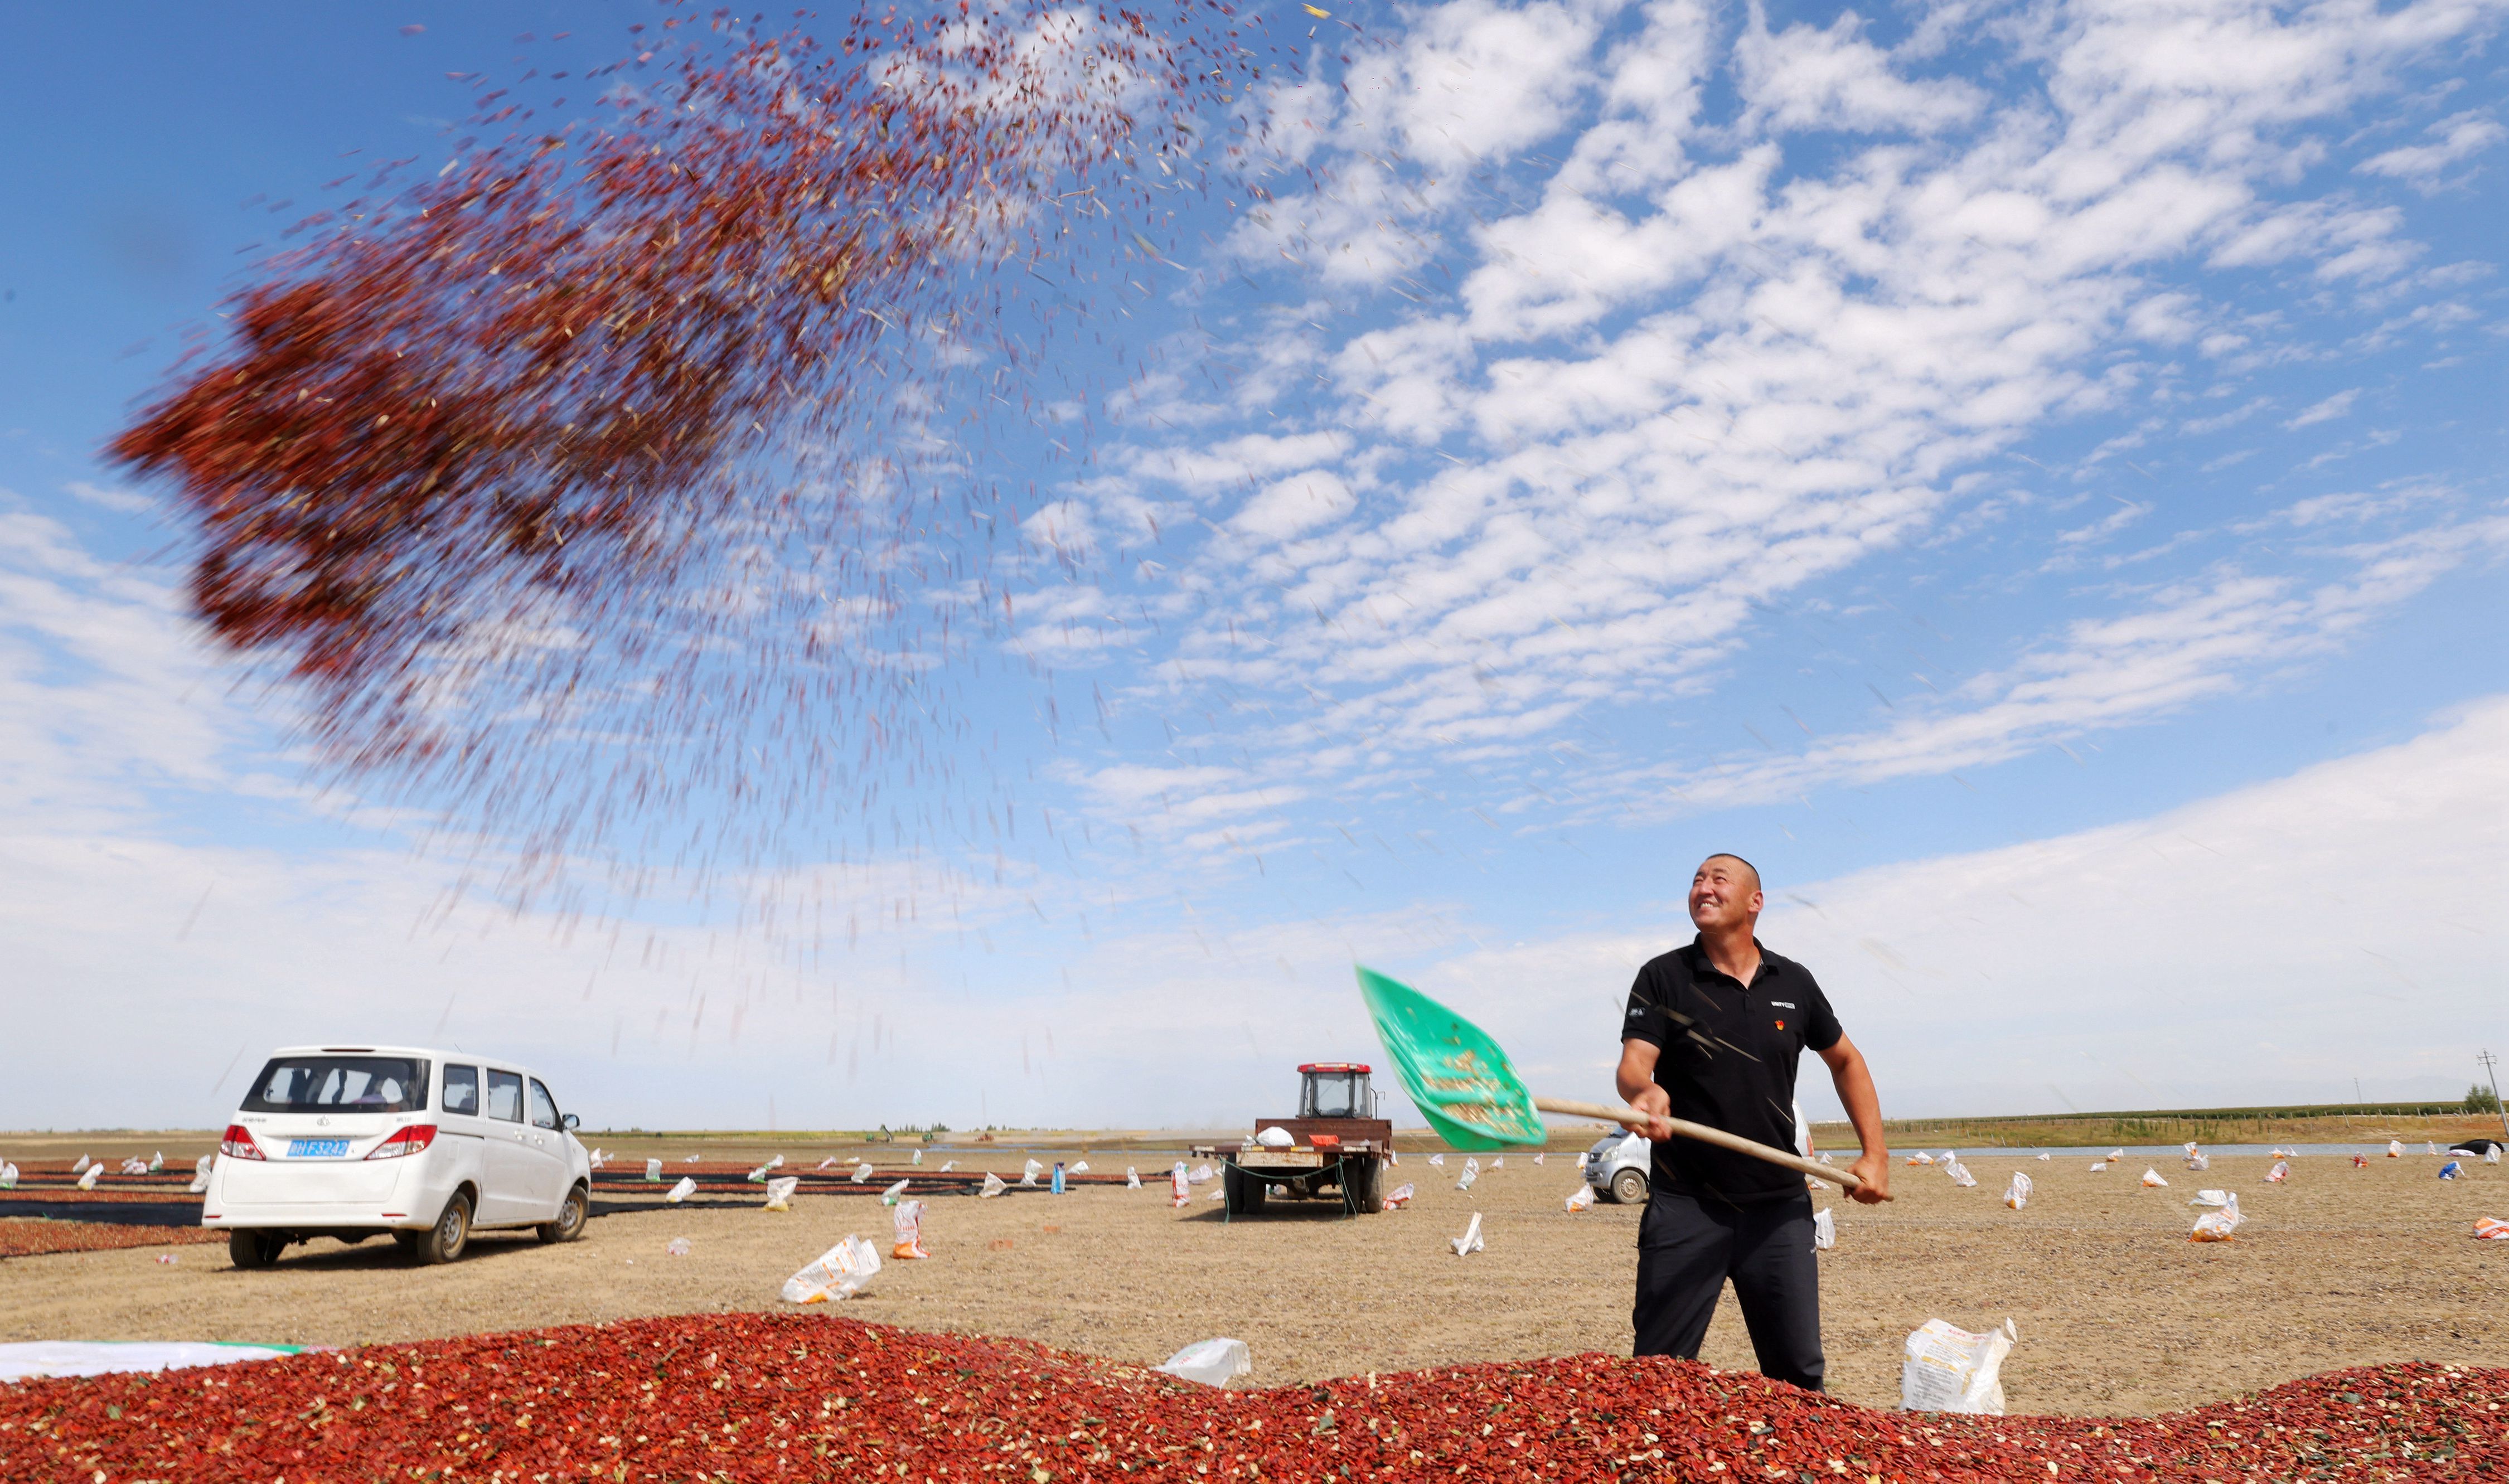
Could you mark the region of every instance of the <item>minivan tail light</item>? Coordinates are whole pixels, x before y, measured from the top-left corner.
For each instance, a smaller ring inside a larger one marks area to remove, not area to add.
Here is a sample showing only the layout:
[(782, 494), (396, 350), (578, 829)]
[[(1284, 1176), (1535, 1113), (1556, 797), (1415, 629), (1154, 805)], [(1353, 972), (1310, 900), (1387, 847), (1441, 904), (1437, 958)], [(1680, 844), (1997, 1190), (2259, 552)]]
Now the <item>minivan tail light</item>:
[(369, 1160), (393, 1158), (420, 1153), (430, 1147), (437, 1132), (437, 1127), (430, 1124), (412, 1124), (396, 1130), (364, 1158)]
[(219, 1148), (222, 1154), (238, 1159), (262, 1160), (266, 1159), (248, 1130), (239, 1124), (232, 1124), (225, 1130)]

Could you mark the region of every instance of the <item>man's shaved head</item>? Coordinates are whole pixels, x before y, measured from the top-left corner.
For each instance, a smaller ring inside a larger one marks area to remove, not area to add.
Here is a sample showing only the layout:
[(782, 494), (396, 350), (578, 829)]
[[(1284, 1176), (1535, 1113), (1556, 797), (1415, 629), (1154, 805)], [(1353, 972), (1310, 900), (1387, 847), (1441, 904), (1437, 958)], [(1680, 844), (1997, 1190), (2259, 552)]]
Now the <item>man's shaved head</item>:
[(1745, 859), (1730, 852), (1718, 852), (1706, 858), (1707, 862), (1720, 861), (1730, 861), (1739, 866), (1749, 874), (1749, 882), (1752, 890), (1762, 890), (1762, 884), (1760, 874), (1752, 864)]
[(1757, 870), (1746, 859), (1722, 851), (1704, 858), (1693, 876), (1688, 901), (1692, 921), (1704, 932), (1731, 930), (1747, 933), (1759, 914), (1764, 899)]

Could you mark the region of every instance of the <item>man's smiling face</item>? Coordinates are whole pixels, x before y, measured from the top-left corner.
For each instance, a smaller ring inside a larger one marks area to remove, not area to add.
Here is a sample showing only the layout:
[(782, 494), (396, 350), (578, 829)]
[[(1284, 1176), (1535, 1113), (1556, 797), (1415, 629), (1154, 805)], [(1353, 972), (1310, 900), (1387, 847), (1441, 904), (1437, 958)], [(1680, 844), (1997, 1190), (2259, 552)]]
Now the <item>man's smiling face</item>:
[(1741, 926), (1747, 930), (1760, 913), (1763, 900), (1757, 873), (1747, 863), (1727, 854), (1708, 857), (1696, 872), (1687, 903), (1693, 923), (1704, 932)]

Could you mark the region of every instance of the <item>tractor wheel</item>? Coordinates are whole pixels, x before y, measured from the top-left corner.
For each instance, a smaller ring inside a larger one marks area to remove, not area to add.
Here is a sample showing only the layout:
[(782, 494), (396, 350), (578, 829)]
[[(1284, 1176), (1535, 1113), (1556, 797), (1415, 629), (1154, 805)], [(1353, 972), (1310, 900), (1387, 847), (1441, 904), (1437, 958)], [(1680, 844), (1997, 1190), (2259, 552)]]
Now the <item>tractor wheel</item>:
[(1648, 1192), (1648, 1178), (1645, 1172), (1634, 1169), (1625, 1169), (1616, 1174), (1611, 1183), (1612, 1197), (1620, 1204), (1640, 1204), (1646, 1199)]
[(1381, 1167), (1376, 1159), (1370, 1157), (1352, 1162), (1345, 1166), (1343, 1173), (1345, 1191), (1351, 1209), (1358, 1213), (1372, 1213), (1379, 1210), (1381, 1204), (1379, 1191)]

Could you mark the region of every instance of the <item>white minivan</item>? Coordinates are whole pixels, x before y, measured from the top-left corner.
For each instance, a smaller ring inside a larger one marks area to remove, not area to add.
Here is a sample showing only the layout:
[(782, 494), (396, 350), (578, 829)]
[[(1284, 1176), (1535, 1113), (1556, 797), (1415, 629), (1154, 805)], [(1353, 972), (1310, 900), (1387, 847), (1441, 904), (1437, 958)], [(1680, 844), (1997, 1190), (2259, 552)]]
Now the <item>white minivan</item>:
[(229, 1230), (231, 1258), (238, 1268), (266, 1268), (290, 1243), (328, 1236), (352, 1243), (387, 1231), (419, 1263), (444, 1263), (460, 1255), (473, 1229), (532, 1227), (544, 1243), (579, 1238), (589, 1214), (589, 1159), (543, 1080), (509, 1059), (415, 1048), (331, 1046), (280, 1049), (257, 1075), (222, 1139), (205, 1197), (203, 1225)]

